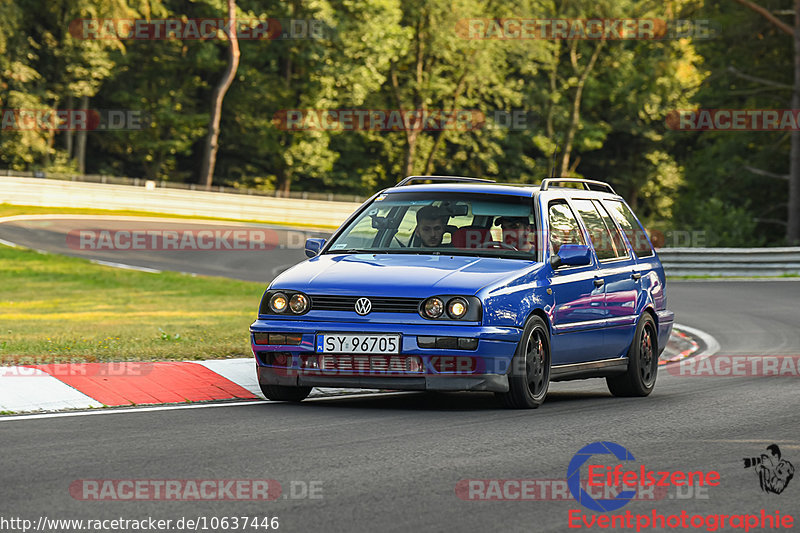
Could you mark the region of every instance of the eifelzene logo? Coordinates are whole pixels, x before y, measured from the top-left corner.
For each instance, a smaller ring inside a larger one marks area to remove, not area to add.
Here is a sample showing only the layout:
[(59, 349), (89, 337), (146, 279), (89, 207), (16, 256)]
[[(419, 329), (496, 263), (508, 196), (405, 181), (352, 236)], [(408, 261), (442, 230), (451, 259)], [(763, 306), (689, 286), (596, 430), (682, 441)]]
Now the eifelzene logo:
[(786, 488), (793, 477), (794, 471), (794, 466), (788, 461), (782, 458), (780, 449), (777, 444), (771, 444), (765, 448), (770, 453), (762, 453), (760, 457), (743, 458), (744, 468), (748, 469), (751, 468), (757, 473), (761, 490), (766, 493), (781, 494)]

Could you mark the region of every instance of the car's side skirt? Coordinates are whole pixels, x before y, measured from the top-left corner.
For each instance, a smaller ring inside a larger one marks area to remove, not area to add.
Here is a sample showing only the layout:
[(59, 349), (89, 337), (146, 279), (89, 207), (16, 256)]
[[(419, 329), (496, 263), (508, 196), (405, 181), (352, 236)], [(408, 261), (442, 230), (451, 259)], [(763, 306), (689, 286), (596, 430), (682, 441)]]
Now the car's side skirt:
[(628, 357), (623, 357), (589, 362), (557, 365), (551, 367), (551, 381), (559, 381), (600, 377), (604, 377), (626, 372), (628, 365)]

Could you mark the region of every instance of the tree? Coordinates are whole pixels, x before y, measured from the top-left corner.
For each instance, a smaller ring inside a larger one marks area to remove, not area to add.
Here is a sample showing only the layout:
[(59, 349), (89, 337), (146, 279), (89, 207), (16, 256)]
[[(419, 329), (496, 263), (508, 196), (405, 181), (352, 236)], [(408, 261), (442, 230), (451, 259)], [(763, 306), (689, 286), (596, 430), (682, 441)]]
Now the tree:
[(218, 148), (219, 128), (222, 105), (224, 97), (234, 78), (238, 67), (240, 54), (238, 43), (236, 20), (236, 0), (227, 0), (228, 12), (228, 27), (227, 36), (230, 41), (228, 66), (222, 78), (216, 87), (212, 96), (212, 108), (200, 174), (201, 182), (205, 184), (207, 190), (211, 190)]
[[(800, 128), (796, 128), (791, 132), (790, 149), (788, 210), (786, 238), (788, 245), (800, 245)], [(794, 28), (784, 23), (766, 9), (748, 0), (734, 0), (762, 16), (778, 29), (793, 38), (794, 58), (794, 82), (791, 101), (791, 109), (796, 110), (800, 109), (800, 0), (794, 0)]]

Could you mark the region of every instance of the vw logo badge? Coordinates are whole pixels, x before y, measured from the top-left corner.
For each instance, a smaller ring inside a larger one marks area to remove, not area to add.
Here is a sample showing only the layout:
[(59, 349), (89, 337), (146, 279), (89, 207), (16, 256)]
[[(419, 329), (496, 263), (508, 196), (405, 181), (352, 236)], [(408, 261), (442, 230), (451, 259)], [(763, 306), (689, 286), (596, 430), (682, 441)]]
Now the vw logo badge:
[(367, 315), (371, 310), (372, 305), (370, 299), (361, 297), (363, 298), (356, 299), (355, 308), (356, 313), (362, 316)]

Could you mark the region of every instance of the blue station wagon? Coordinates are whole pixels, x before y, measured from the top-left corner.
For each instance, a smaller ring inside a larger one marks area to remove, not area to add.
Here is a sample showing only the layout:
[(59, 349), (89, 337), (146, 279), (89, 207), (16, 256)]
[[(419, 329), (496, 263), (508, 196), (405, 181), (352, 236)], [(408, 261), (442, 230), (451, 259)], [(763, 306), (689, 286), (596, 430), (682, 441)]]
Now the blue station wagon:
[(412, 176), (368, 199), (329, 239), (309, 239), (304, 250), (309, 259), (276, 276), (263, 295), (257, 320), (249, 327), (260, 387), (269, 400), (302, 401), (314, 387), (373, 388), (395, 390), (492, 391), (510, 408), (537, 408), (544, 400), (551, 381), (603, 377), (614, 396), (647, 396), (654, 388), (660, 355), (670, 335), (675, 315), (667, 309), (664, 269), (644, 229), (625, 201), (605, 182), (571, 178), (549, 178), (537, 186), (504, 185), (481, 179), (440, 176)]

